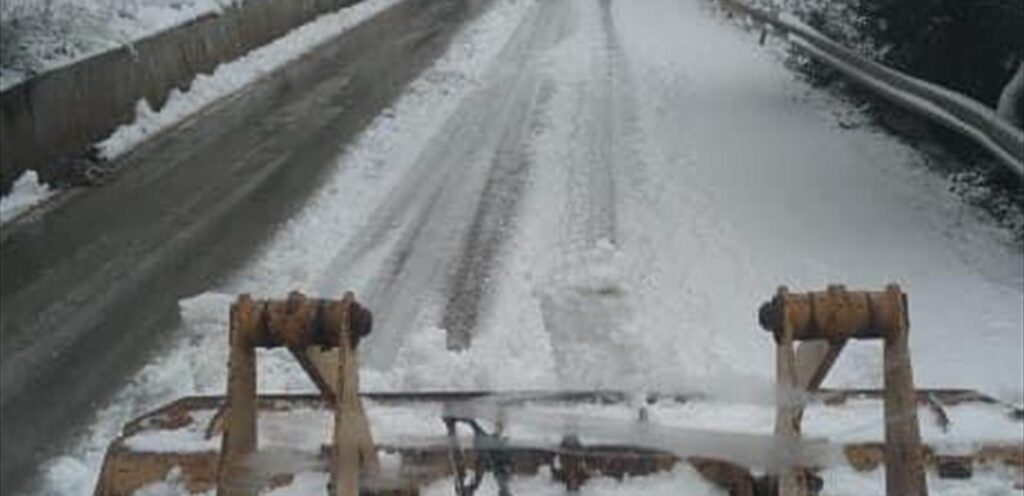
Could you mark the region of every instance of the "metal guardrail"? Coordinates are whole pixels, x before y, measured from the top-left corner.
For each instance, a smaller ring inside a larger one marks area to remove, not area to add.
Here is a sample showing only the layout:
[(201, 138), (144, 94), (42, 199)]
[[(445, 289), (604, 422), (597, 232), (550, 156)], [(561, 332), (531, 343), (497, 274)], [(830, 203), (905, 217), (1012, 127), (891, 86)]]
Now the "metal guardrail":
[(956, 131), (987, 149), (1005, 166), (1019, 177), (1024, 177), (1024, 132), (1001, 119), (994, 110), (969, 97), (946, 88), (903, 73), (874, 61), (865, 58), (833, 41), (814, 29), (789, 15), (766, 12), (734, 0), (719, 0), (727, 9), (768, 25), (788, 35), (788, 40), (815, 58), (885, 98), (919, 115)]

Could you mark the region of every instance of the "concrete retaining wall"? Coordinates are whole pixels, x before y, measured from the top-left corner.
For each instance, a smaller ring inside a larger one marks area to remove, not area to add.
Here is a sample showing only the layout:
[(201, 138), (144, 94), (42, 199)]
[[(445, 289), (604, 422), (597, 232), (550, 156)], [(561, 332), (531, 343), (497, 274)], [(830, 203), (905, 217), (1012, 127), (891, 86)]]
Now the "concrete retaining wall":
[(143, 97), (156, 109), (162, 106), (172, 88), (185, 89), (197, 73), (209, 72), (219, 64), (233, 59), (320, 15), (355, 3), (359, 0), (248, 0), (238, 6), (227, 7), (220, 13), (202, 16), (188, 23), (137, 41), (134, 45), (102, 53), (17, 84), (0, 94), (0, 190), (7, 192), (14, 180), (26, 169), (37, 169), (45, 180), (59, 173), (53, 165), (59, 158), (82, 156), (91, 144), (109, 135), (116, 127), (133, 119), (136, 102)]

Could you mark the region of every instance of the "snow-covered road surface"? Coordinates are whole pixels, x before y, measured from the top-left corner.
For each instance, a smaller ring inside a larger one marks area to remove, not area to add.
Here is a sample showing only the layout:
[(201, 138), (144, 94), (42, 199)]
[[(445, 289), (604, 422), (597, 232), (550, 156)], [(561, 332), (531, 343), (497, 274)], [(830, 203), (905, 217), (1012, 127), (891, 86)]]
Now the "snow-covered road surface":
[[(419, 380), (447, 387), (627, 386), (653, 388), (694, 388), (727, 378), (770, 377), (770, 340), (755, 329), (754, 310), (782, 283), (796, 289), (817, 289), (834, 282), (873, 289), (897, 281), (910, 293), (915, 368), (921, 385), (976, 388), (1012, 401), (1021, 401), (1022, 264), (1018, 248), (948, 192), (915, 151), (873, 128), (841, 129), (833, 114), (847, 110), (842, 102), (809, 88), (740, 30), (723, 22), (702, 2), (507, 2), (477, 27), (489, 39), (474, 46), (496, 52), (488, 59), (475, 53), (447, 67), (445, 60), (369, 130), (353, 150), (340, 158), (336, 175), (266, 249), (263, 258), (221, 291), (280, 294), (292, 288), (331, 296), (351, 287), (378, 315), (378, 324), (364, 351), (366, 366), (391, 388), (416, 387)], [(880, 356), (872, 345), (852, 346), (835, 372), (833, 385), (878, 385)], [(605, 347), (622, 368), (597, 380), (611, 366), (567, 370), (564, 361), (583, 360), (572, 346)], [(614, 313), (615, 324), (599, 331), (589, 323), (574, 329), (567, 311), (585, 317), (590, 307)], [(444, 330), (473, 339), (467, 352), (444, 352)], [(468, 368), (421, 374), (424, 369), (453, 362)], [(428, 364), (408, 354), (433, 347)], [(566, 374), (589, 378), (586, 384), (566, 384)], [(422, 123), (422, 107), (430, 107), (430, 122)]]
[[(819, 289), (832, 282), (865, 289), (899, 282), (910, 296), (911, 342), (916, 381), (920, 386), (973, 388), (1011, 402), (1024, 402), (1024, 267), (1019, 246), (975, 210), (961, 203), (915, 150), (870, 125), (848, 128), (836, 116), (857, 113), (849, 105), (802, 82), (771, 53), (700, 0), (496, 0), (491, 10), (463, 29), (447, 54), (424, 74), (345, 151), (318, 192), (230, 282), (181, 303), (184, 322), (175, 347), (151, 365), (107, 409), (92, 436), (51, 466), (53, 487), (78, 495), (94, 474), (101, 449), (125, 417), (180, 395), (223, 392), (229, 294), (245, 292), (278, 297), (294, 289), (332, 297), (350, 288), (376, 313), (376, 329), (361, 348), (363, 389), (613, 387), (633, 390), (700, 391), (725, 399), (761, 402), (772, 398), (772, 341), (756, 327), (755, 310), (782, 283), (795, 290)], [(881, 349), (872, 343), (850, 345), (825, 385), (875, 387), (881, 383)], [(261, 361), (262, 390), (311, 390), (311, 386), (285, 353)], [(878, 485), (844, 473), (834, 476), (856, 486), (850, 495)]]

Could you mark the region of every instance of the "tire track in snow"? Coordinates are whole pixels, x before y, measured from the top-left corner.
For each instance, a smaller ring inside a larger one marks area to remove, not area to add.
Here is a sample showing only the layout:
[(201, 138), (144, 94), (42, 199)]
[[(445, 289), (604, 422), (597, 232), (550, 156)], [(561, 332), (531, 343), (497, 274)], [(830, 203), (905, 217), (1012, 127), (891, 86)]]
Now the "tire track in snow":
[(731, 235), (728, 220), (720, 215), (714, 188), (693, 170), (699, 157), (695, 156), (693, 138), (679, 131), (677, 116), (695, 112), (690, 101), (681, 98), (693, 91), (686, 73), (671, 65), (651, 67), (645, 53), (637, 50), (636, 39), (641, 28), (628, 16), (640, 9), (626, 1), (602, 0), (605, 17), (611, 24), (613, 64), (619, 71), (618, 83), (628, 86), (627, 96), (643, 96), (630, 102), (631, 118), (623, 132), (635, 138), (632, 142), (640, 158), (620, 168), (623, 182), (631, 182), (622, 192), (633, 197), (622, 200), (623, 233), (620, 248), (634, 261), (630, 271), (641, 275), (636, 278), (639, 304), (634, 325), (643, 330), (639, 335), (643, 340), (630, 350), (637, 354), (636, 363), (686, 363), (684, 375), (677, 368), (651, 367), (642, 374), (648, 387), (703, 389), (707, 387), (706, 372), (732, 370), (736, 361), (728, 352), (736, 348), (735, 341), (747, 343), (746, 335), (720, 332), (722, 317), (713, 310), (716, 304), (707, 286), (729, 287), (736, 295), (752, 285), (748, 273), (750, 264), (743, 246)]
[[(647, 295), (639, 292), (633, 279), (644, 277), (651, 249), (642, 229), (632, 224), (647, 210), (645, 165), (637, 147), (640, 143), (636, 99), (630, 66), (621, 47), (610, 1), (572, 1), (578, 21), (578, 34), (558, 52), (552, 66), (557, 78), (566, 82), (557, 102), (565, 109), (553, 117), (554, 127), (550, 138), (541, 140), (541, 153), (564, 163), (565, 173), (551, 171), (564, 182), (565, 207), (557, 229), (557, 256), (549, 261), (545, 285), (539, 289), (539, 319), (549, 340), (553, 368), (561, 387), (609, 387), (635, 381), (649, 364), (648, 339), (638, 334), (634, 318)], [(559, 193), (545, 188), (548, 198)], [(568, 115), (568, 122), (558, 122)], [(551, 164), (553, 170), (563, 165)]]
[(460, 349), (468, 347), (484, 305), (490, 294), (492, 274), (503, 243), (513, 227), (525, 184), (533, 164), (523, 145), (524, 135), (531, 127), (533, 108), (544, 103), (544, 85), (533, 75), (530, 84), (528, 104), (519, 108), (513, 121), (518, 123), (508, 129), (497, 149), (492, 170), (483, 191), (481, 202), (474, 217), (458, 263), (458, 267), (451, 280), (451, 287), (441, 320), (441, 327), (448, 331), (448, 348)]
[(336, 255), (329, 274), (346, 276), (362, 270), (371, 273), (363, 298), (372, 308), (381, 309), (375, 332), (367, 340), (364, 353), (370, 366), (385, 367), (393, 360), (407, 331), (418, 325), (440, 323), (453, 328), (452, 346), (465, 346), (486, 297), (487, 276), (514, 215), (529, 166), (528, 157), (519, 151), (541, 88), (541, 80), (532, 60), (545, 44), (554, 43), (567, 11), (560, 2), (541, 2), (520, 24), (478, 89), (461, 102), (453, 118), (444, 125), (418, 157), (415, 169), (394, 188), (387, 200), (357, 236)]
[(559, 2), (546, 4), (547, 11), (540, 15), (528, 50), (531, 56), (530, 65), (520, 68), (526, 72), (522, 86), (527, 97), (506, 123), (507, 128), (495, 152), (492, 168), (460, 257), (458, 267), (451, 280), (451, 287), (441, 320), (441, 327), (448, 331), (448, 348), (465, 348), (469, 346), (473, 331), (491, 296), (492, 276), (497, 270), (497, 260), (504, 242), (513, 229), (523, 192), (533, 164), (527, 144), (531, 132), (538, 125), (539, 111), (550, 100), (554, 83), (549, 79), (542, 78), (537, 67), (537, 55), (555, 44), (565, 33), (570, 12), (568, 4)]
[[(619, 225), (623, 210), (643, 201), (633, 198), (636, 193), (642, 193), (648, 183), (642, 156), (638, 149), (641, 142), (636, 100), (636, 91), (633, 81), (633, 72), (620, 41), (613, 12), (613, 0), (601, 0), (601, 22), (603, 31), (606, 74), (604, 108), (607, 124), (604, 128), (605, 138), (599, 142), (603, 148), (609, 179), (608, 204), (613, 206), (615, 212), (616, 239), (621, 237), (623, 226)], [(628, 184), (621, 184), (628, 179)]]
[(635, 116), (633, 111), (632, 88), (629, 82), (629, 69), (619, 42), (611, 9), (611, 0), (601, 0), (598, 12), (600, 33), (595, 41), (593, 72), (587, 87), (580, 94), (575, 117), (574, 142), (585, 147), (582, 158), (574, 163), (569, 176), (569, 244), (574, 251), (585, 250), (603, 239), (615, 244), (620, 236), (619, 213), (622, 193), (618, 184), (620, 170), (635, 161), (636, 154), (629, 153), (634, 131)]

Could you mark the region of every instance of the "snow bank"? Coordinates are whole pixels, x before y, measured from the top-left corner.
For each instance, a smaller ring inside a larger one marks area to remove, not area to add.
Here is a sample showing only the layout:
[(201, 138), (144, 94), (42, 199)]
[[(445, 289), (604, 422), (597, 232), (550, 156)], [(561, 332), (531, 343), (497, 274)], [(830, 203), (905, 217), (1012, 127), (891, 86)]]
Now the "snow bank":
[(56, 193), (48, 186), (39, 181), (38, 174), (32, 170), (27, 170), (15, 181), (9, 194), (0, 198), (0, 224), (5, 223), (47, 200)]
[(212, 103), (235, 92), (256, 80), (275, 71), (315, 47), (333, 38), (402, 0), (366, 0), (339, 11), (323, 15), (313, 21), (295, 29), (284, 36), (237, 59), (220, 65), (210, 74), (198, 74), (186, 91), (172, 90), (164, 106), (157, 111), (152, 110), (148, 102), (141, 100), (137, 103), (135, 122), (121, 126), (96, 146), (103, 158), (114, 159), (148, 138), (182, 121)]

